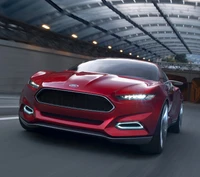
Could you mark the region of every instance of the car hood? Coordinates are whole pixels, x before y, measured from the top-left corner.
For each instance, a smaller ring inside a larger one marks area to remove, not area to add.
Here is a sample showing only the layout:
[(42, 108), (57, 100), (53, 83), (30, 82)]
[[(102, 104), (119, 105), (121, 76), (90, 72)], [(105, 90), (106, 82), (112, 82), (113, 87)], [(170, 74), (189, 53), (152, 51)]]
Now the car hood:
[(114, 93), (116, 94), (131, 93), (135, 92), (139, 93), (142, 92), (148, 88), (153, 87), (154, 87), (157, 82), (153, 81), (139, 79), (137, 78), (133, 78), (108, 74), (95, 73), (79, 72), (67, 71), (63, 71), (65, 72), (57, 72), (51, 73), (44, 75), (40, 84), (43, 87), (62, 89), (69, 90), (84, 92), (87, 92), (99, 94), (103, 94), (105, 95)]

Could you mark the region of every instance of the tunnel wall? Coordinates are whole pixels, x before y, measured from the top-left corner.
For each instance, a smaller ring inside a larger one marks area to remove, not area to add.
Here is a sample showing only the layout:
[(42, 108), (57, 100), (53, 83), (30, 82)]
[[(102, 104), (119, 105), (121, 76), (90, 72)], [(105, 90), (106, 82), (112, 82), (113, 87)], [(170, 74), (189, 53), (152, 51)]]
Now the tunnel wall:
[(195, 103), (200, 103), (200, 78), (195, 78), (192, 80), (191, 87), (191, 101)]
[(78, 63), (88, 60), (93, 59), (88, 56), (79, 55), (66, 52), (58, 51), (40, 47), (25, 44), (21, 43), (17, 43), (12, 41), (0, 40), (0, 94), (19, 94), (21, 91), (24, 85), (28, 81), (30, 76), (36, 72), (40, 70), (51, 70), (55, 71), (64, 70)]

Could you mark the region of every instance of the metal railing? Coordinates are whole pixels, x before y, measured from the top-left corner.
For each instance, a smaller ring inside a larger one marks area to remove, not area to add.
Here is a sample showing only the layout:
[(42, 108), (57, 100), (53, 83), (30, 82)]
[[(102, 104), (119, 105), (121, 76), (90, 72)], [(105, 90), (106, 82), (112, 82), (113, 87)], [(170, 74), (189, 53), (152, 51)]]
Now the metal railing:
[(88, 42), (86, 42), (78, 40), (49, 31), (32, 26), (26, 24), (21, 22), (10, 19), (0, 14), (0, 39), (9, 40), (15, 41), (47, 48), (64, 51), (84, 55), (95, 57), (124, 57), (133, 58), (133, 56), (129, 56), (128, 54), (118, 52), (105, 48), (91, 44)]

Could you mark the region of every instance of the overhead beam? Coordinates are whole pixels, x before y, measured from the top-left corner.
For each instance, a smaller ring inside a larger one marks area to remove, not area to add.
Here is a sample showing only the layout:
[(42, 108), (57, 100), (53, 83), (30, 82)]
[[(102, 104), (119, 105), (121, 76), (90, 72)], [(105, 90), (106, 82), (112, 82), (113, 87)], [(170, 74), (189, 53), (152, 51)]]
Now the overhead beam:
[[(96, 40), (98, 41), (98, 39), (104, 37), (108, 35), (106, 33), (98, 32), (99, 33), (92, 34), (88, 34), (83, 37), (80, 37), (81, 40), (85, 40), (89, 41)], [(115, 37), (114, 39), (116, 39)]]
[[(157, 46), (160, 44), (155, 43), (154, 44), (150, 44), (147, 46), (142, 46), (148, 50), (152, 50), (151, 51), (158, 54), (160, 50), (167, 52), (172, 53), (161, 46)], [(142, 51), (139, 49), (133, 48), (124, 43), (124, 44), (119, 45), (116, 49), (116, 47), (113, 47), (113, 49), (118, 50), (121, 48), (123, 48), (124, 52), (129, 52), (134, 51), (134, 53), (137, 52), (135, 53)], [(174, 47), (174, 49), (177, 53), (178, 50), (176, 49), (182, 49), (182, 51), (186, 51), (182, 53), (188, 53), (184, 46), (182, 44), (182, 47), (175, 47), (177, 46), (173, 44), (168, 47)], [(173, 55), (175, 55), (174, 53)]]
[(170, 21), (166, 16), (158, 5), (156, 1), (152, 1), (152, 2), (161, 15), (165, 20), (167, 23), (172, 29), (176, 35), (180, 40), (185, 47), (188, 51), (191, 55), (192, 54), (191, 50), (189, 48), (186, 44), (185, 42), (179, 33)]
[[(161, 50), (157, 49), (159, 50), (156, 50), (154, 51), (160, 53), (158, 54), (163, 53), (170, 53), (168, 54), (172, 53), (163, 49)], [(132, 52), (139, 54), (141, 51), (137, 50), (136, 50)], [(143, 53), (143, 55), (146, 55), (146, 53)], [(148, 53), (147, 55), (149, 55)]]
[(127, 16), (114, 7), (111, 3), (106, 1), (107, 0), (102, 0), (103, 4), (106, 6), (121, 17), (122, 18), (129, 22), (131, 24), (139, 29), (144, 33), (154, 40), (161, 45), (171, 52), (171, 53), (176, 54), (174, 51), (169, 48), (164, 44), (161, 42), (147, 31), (131, 19)]
[[(91, 21), (91, 23), (93, 23), (99, 26), (100, 25), (111, 22), (112, 21), (117, 20), (121, 20), (117, 17), (119, 16), (115, 16), (113, 17), (99, 18)], [(72, 26), (72, 27), (60, 30), (59, 32), (62, 33), (69, 30), (73, 30), (75, 32), (79, 32), (87, 29), (88, 28), (84, 26), (79, 24), (79, 25)]]
[(98, 25), (93, 24), (86, 20), (68, 11), (63, 9), (60, 7), (55, 3), (51, 0), (44, 0), (48, 3), (59, 12), (64, 15), (68, 15), (67, 16), (72, 18), (88, 26), (90, 26), (104, 33), (112, 36), (120, 40), (124, 41), (130, 45), (133, 45), (137, 47), (138, 48), (140, 48), (147, 52), (157, 55), (157, 54), (154, 53), (142, 47), (140, 47), (140, 46), (129, 41), (127, 39), (123, 40), (123, 38), (119, 36), (114, 33), (111, 33), (107, 30), (98, 26)]
[[(170, 39), (160, 39), (162, 40), (166, 43), (164, 44), (168, 44), (166, 45), (171, 44), (181, 44), (182, 45), (178, 39), (178, 41), (176, 40), (177, 41)], [(152, 41), (148, 40), (144, 42), (138, 41), (134, 41), (136, 42), (140, 45), (141, 42), (143, 45), (151, 45), (153, 43), (154, 45), (155, 42), (151, 40)], [(200, 45), (200, 42), (190, 39), (186, 39), (190, 41), (186, 43), (189, 44)]]
[[(157, 45), (156, 44), (158, 43), (154, 42), (156, 41), (150, 40), (144, 41), (138, 40), (134, 41), (134, 42), (141, 46), (141, 43), (143, 47), (149, 50), (150, 50), (152, 49), (145, 46)], [(181, 48), (183, 48), (187, 51), (182, 43), (181, 44), (179, 40), (174, 42), (175, 41), (169, 41), (169, 40), (166, 42), (164, 43), (167, 44), (170, 48), (176, 45), (182, 45)], [(123, 48), (124, 51), (128, 50), (128, 49), (132, 47), (130, 46), (125, 43), (124, 44), (114, 45), (112, 45), (114, 49), (115, 48)], [(192, 40), (190, 40), (192, 41), (187, 43), (189, 47), (190, 46), (193, 45), (198, 45), (196, 46), (200, 45), (200, 42), (199, 42)], [(162, 40), (164, 40), (163, 38)]]
[[(182, 49), (186, 51), (187, 51), (183, 45), (181, 43), (181, 46), (176, 44), (172, 44), (174, 43), (170, 44), (169, 43), (169, 47), (173, 47), (175, 50), (177, 48)], [(157, 48), (155, 49), (160, 50), (160, 49), (156, 47), (160, 47), (157, 45), (151, 44), (153, 45), (150, 44), (148, 45), (144, 45), (145, 48), (149, 50)], [(125, 47), (124, 51), (129, 49), (130, 47), (126, 48)], [(197, 48), (199, 48), (198, 46)]]
[[(164, 49), (165, 48), (161, 48), (155, 46), (155, 47), (148, 48), (153, 50), (151, 51), (154, 51), (156, 53), (158, 52), (156, 51), (161, 51), (162, 50), (168, 52), (170, 52), (171, 54), (171, 52)], [(130, 51), (131, 50), (130, 46), (129, 48), (125, 48), (124, 51)], [(137, 51), (141, 51), (139, 50), (134, 50)]]
[(116, 50), (123, 48), (124, 49), (133, 47), (128, 45), (129, 44), (124, 43), (122, 44), (116, 45), (112, 48)]
[[(144, 38), (148, 37), (147, 40), (149, 37), (140, 33), (133, 33), (131, 37), (130, 38), (130, 34), (125, 36), (126, 35), (122, 36), (124, 40), (125, 39), (129, 39), (130, 42), (130, 39), (134, 39), (140, 37), (146, 37)], [(109, 44), (111, 45), (116, 44), (114, 39), (108, 39), (108, 40), (100, 42), (100, 44), (110, 43)], [(119, 32), (121, 32), (120, 30)]]
[[(140, 50), (136, 50), (130, 51), (132, 50), (128, 51), (134, 54), (133, 55), (137, 56), (137, 55), (141, 56), (138, 58), (141, 58), (146, 57), (144, 58), (148, 57), (149, 58), (156, 57), (156, 56), (149, 53), (144, 53)], [(173, 55), (175, 54), (171, 54), (171, 52), (164, 49), (165, 50), (161, 49), (163, 50), (158, 50), (154, 52), (159, 53), (160, 57), (162, 57), (168, 55)]]

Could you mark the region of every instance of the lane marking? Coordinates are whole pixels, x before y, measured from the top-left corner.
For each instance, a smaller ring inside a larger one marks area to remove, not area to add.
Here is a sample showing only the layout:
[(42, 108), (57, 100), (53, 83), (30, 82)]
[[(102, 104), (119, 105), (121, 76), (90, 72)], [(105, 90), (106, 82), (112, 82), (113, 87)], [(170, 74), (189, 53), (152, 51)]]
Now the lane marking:
[(21, 97), (2, 97), (4, 96), (1, 97), (0, 95), (0, 99), (10, 99), (17, 100)]
[(7, 120), (15, 120), (20, 118), (17, 116), (10, 116), (8, 117), (0, 117), (0, 121)]
[(10, 106), (12, 105), (7, 105), (5, 106), (0, 106), (0, 110), (2, 108), (19, 108), (19, 106), (15, 105)]

